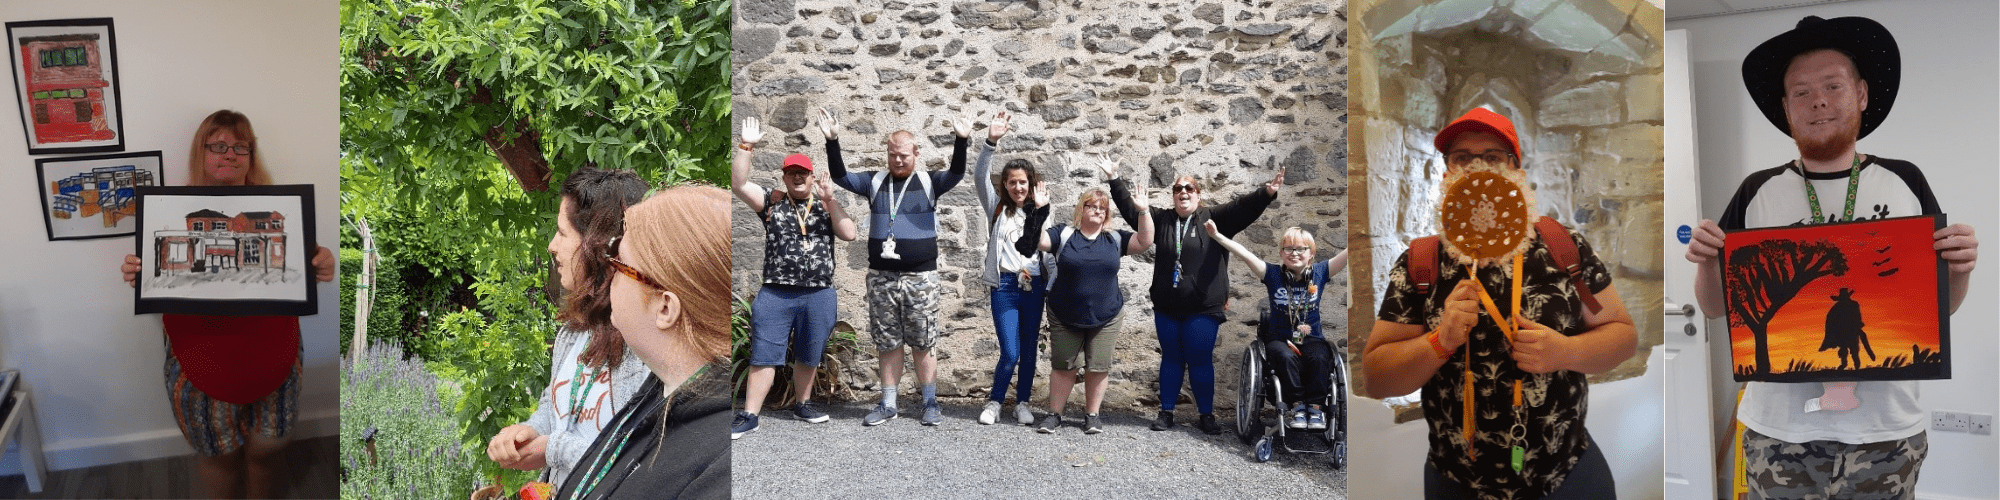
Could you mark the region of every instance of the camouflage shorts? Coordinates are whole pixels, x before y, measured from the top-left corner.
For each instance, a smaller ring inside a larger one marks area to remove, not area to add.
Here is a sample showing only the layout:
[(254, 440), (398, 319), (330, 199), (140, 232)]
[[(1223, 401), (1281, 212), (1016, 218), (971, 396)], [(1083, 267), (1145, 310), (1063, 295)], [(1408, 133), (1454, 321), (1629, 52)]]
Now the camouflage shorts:
[(872, 339), (878, 351), (896, 350), (907, 344), (915, 349), (928, 350), (934, 346), (940, 334), (937, 321), (940, 305), (940, 287), (936, 271), (910, 272), (871, 270), (867, 274), (866, 300), (868, 304)]
[(1806, 443), (1789, 443), (1746, 429), (1744, 435), (1744, 453), (1751, 499), (1789, 499), (1812, 500), (1842, 499), (1862, 500), (1913, 499), (1920, 466), (1928, 450), (1927, 434), (1921, 433), (1906, 439), (1854, 445), (1832, 441), (1814, 441)]

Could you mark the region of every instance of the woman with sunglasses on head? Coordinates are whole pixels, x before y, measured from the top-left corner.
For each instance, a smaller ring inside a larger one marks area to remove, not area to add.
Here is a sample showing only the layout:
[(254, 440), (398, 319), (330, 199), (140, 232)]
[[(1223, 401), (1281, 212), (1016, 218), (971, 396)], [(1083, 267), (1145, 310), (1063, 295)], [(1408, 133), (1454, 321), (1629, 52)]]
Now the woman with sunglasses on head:
[[(990, 303), (1000, 351), (987, 404), (977, 418), (980, 424), (991, 424), (998, 420), (1011, 382), (1016, 393), (1015, 416), (1020, 425), (1033, 424), (1033, 413), (1029, 408), (1036, 371), (1036, 351), (1039, 338), (1045, 290), (1041, 261), (1037, 252), (1017, 252), (1013, 243), (1029, 232), (1026, 227), (1028, 212), (1048, 205), (1046, 198), (1035, 196), (1041, 187), (1041, 176), (1030, 161), (1018, 159), (1008, 162), (997, 177), (989, 176), (989, 166), (998, 142), (1009, 130), (1009, 115), (1002, 111), (988, 127), (989, 136), (975, 164), (976, 191), (989, 220), (989, 238), (981, 273), (982, 280), (990, 287)], [(963, 128), (970, 130), (969, 122)]]
[(732, 417), (730, 395), (730, 232), (729, 194), (717, 187), (682, 186), (667, 189), (626, 210), (623, 235), (610, 241), (605, 260), (616, 270), (609, 287), (612, 323), (653, 375), (611, 420), (581, 458), (556, 498), (727, 498), (730, 494), (730, 460), (728, 431)]
[[(162, 323), (168, 349), (165, 364), (166, 384), (176, 422), (196, 453), (201, 495), (212, 498), (269, 497), (278, 474), (278, 457), (297, 418), (303, 349), (297, 316), (210, 316), (162, 314)], [(271, 178), (258, 153), (257, 138), (246, 115), (223, 109), (206, 117), (196, 129), (191, 145), (188, 175), (190, 186), (228, 186), (271, 185)], [(311, 277), (320, 283), (334, 280), (336, 260), (329, 248), (316, 247), (309, 264)], [(135, 255), (126, 255), (121, 268), (125, 282), (135, 285), (143, 262)]]
[[(1050, 323), (1050, 358), (1051, 362), (1049, 414), (1036, 425), (1037, 432), (1050, 434), (1061, 424), (1061, 417), (1079, 368), (1085, 370), (1085, 435), (1103, 432), (1099, 411), (1111, 367), (1116, 336), (1122, 329), (1122, 308), (1124, 298), (1117, 279), (1121, 256), (1141, 253), (1151, 245), (1151, 220), (1140, 217), (1136, 232), (1109, 229), (1113, 199), (1102, 190), (1094, 189), (1081, 194), (1073, 214), (1073, 225), (1060, 224), (1043, 232), (1050, 209), (1045, 204), (1027, 215), (1024, 234), (1015, 242), (1015, 251), (1025, 255), (1038, 251), (1048, 252), (1056, 273), (1048, 285), (1047, 300)], [(1107, 159), (1098, 165), (1118, 192), (1124, 183), (1117, 179), (1117, 163)], [(1145, 210), (1143, 198), (1128, 198), (1129, 204), (1119, 204), (1118, 211), (1128, 213)], [(1043, 187), (1037, 186), (1036, 199), (1049, 199)]]
[[(1272, 180), (1224, 205), (1212, 208), (1202, 206), (1203, 189), (1193, 176), (1181, 176), (1171, 186), (1172, 208), (1145, 211), (1145, 215), (1152, 220), (1155, 246), (1153, 277), (1149, 294), (1155, 308), (1154, 321), (1161, 346), (1160, 391), (1161, 408), (1151, 430), (1162, 431), (1176, 426), (1173, 413), (1178, 401), (1184, 374), (1190, 384), (1199, 410), (1198, 428), (1211, 435), (1223, 432), (1213, 415), (1215, 370), (1213, 353), (1228, 294), (1227, 252), (1202, 235), (1201, 226), (1214, 220), (1223, 236), (1233, 236), (1255, 221), (1275, 199), (1285, 179), (1281, 169)], [(1113, 184), (1113, 197), (1126, 197), (1119, 184)], [(1137, 225), (1138, 214), (1126, 214), (1127, 222)]]
[(1285, 389), (1284, 400), (1294, 402), (1287, 425), (1299, 429), (1325, 429), (1328, 423), (1319, 403), (1332, 395), (1331, 378), (1333, 349), (1321, 329), (1320, 306), (1323, 291), (1332, 274), (1344, 269), (1348, 255), (1344, 249), (1328, 260), (1315, 263), (1316, 241), (1310, 233), (1298, 227), (1285, 228), (1280, 239), (1280, 263), (1266, 262), (1242, 245), (1221, 234), (1213, 220), (1203, 224), (1207, 235), (1239, 258), (1248, 272), (1256, 274), (1266, 287), (1272, 315), (1259, 329), (1258, 342), (1263, 345), (1272, 371)]
[(559, 488), (586, 448), (647, 377), (647, 369), (626, 346), (610, 319), (609, 285), (615, 273), (601, 251), (622, 226), (625, 209), (643, 198), (648, 185), (632, 171), (580, 168), (570, 174), (561, 185), (557, 230), (548, 245), (560, 286), (566, 293), (557, 317), (563, 321), (552, 346), (549, 385), (540, 392), (537, 408), (527, 421), (505, 427), (488, 441), (487, 457), (502, 467), (520, 470), (544, 470), (543, 479)]

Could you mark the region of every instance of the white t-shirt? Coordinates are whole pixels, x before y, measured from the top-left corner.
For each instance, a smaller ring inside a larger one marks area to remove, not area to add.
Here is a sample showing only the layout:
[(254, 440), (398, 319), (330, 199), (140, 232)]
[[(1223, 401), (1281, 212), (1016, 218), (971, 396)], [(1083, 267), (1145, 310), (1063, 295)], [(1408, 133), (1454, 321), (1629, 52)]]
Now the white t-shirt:
[[(1822, 383), (1748, 382), (1736, 416), (1748, 429), (1785, 442), (1833, 441), (1858, 444), (1904, 439), (1924, 431), (1926, 418), (1919, 402), (1919, 381), (1865, 381), (1857, 383), (1855, 392), (1861, 406), (1853, 410), (1804, 412), (1806, 401), (1823, 395)], [(1790, 164), (1750, 174), (1736, 192), (1718, 225), (1724, 230), (1807, 225), (1812, 222), (1804, 184), (1809, 178), (1819, 199), (1821, 214), (1829, 220), (1840, 220), (1845, 207), (1850, 173), (1845, 170), (1833, 173), (1804, 173)], [(1922, 173), (1910, 162), (1869, 156), (1861, 165), (1854, 207), (1855, 220), (1888, 218), (1942, 213)]]

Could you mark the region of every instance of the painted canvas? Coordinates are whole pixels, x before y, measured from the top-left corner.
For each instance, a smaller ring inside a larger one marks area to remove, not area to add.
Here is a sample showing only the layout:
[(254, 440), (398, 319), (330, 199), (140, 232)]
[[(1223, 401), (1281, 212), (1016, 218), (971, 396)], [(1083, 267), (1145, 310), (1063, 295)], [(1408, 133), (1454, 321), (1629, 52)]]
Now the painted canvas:
[(1730, 231), (1725, 239), (1723, 270), (1733, 365), (1736, 381), (1808, 382), (1941, 379), (1950, 377), (1949, 324), (1945, 264), (1934, 251), (1931, 235), (1945, 224), (1943, 215), (1883, 219), (1822, 225)]
[(45, 225), (50, 241), (112, 237), (134, 234), (136, 225), (137, 201), (136, 188), (160, 185), (163, 179), (160, 151), (147, 152), (37, 159), (36, 164)]
[(125, 150), (113, 24), (111, 18), (93, 18), (12, 22), (6, 24), (9, 36), (11, 65), (30, 154), (117, 152)]
[(216, 315), (310, 315), (317, 311), (316, 288), (307, 265), (315, 245), (311, 185), (216, 187), (150, 187), (138, 189), (137, 251), (143, 264), (136, 285), (136, 314), (173, 313)]

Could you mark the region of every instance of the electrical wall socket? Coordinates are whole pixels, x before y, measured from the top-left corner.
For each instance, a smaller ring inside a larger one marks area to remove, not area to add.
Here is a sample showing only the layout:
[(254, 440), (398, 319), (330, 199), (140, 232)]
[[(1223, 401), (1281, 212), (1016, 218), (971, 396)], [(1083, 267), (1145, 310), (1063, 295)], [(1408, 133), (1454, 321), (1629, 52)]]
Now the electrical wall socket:
[(1969, 423), (1970, 433), (1977, 435), (1991, 435), (1993, 431), (1992, 427), (1993, 425), (1994, 416), (1989, 414), (1967, 414)]
[(1937, 410), (1932, 412), (1931, 423), (1932, 431), (1949, 432), (1969, 432), (1971, 428), (1971, 423), (1966, 413)]

